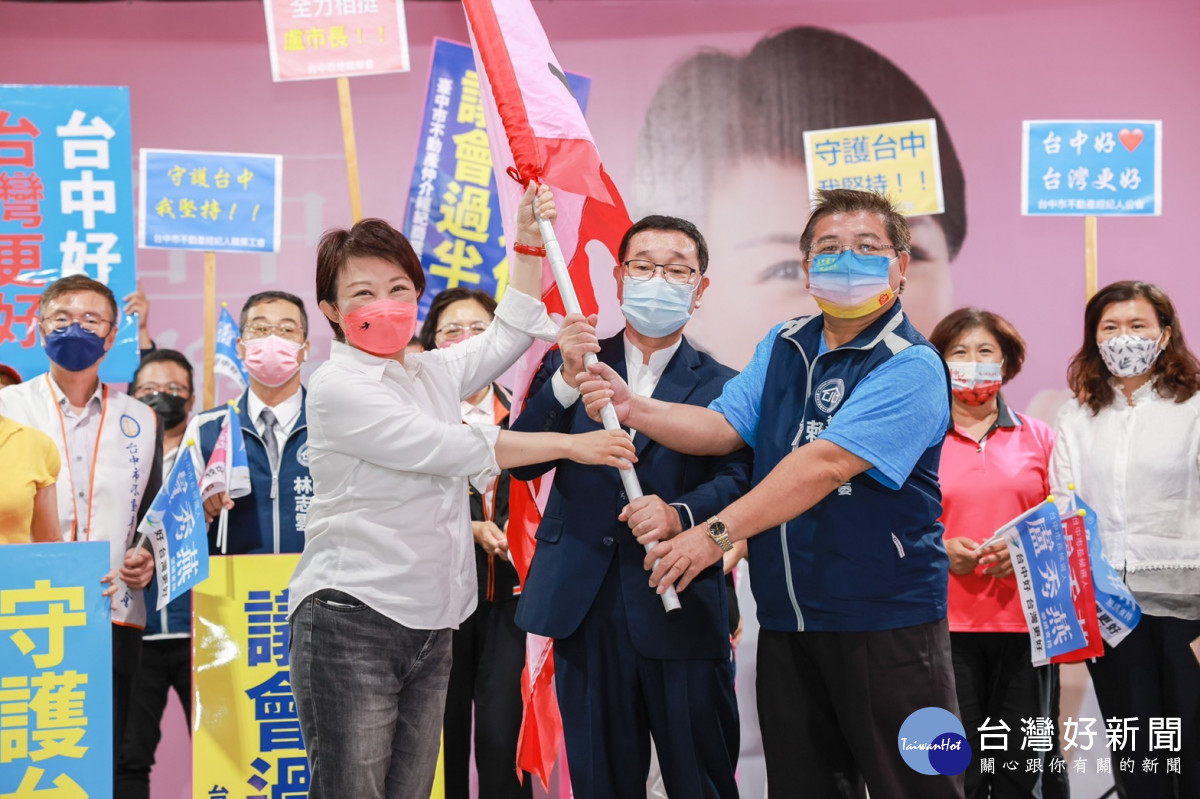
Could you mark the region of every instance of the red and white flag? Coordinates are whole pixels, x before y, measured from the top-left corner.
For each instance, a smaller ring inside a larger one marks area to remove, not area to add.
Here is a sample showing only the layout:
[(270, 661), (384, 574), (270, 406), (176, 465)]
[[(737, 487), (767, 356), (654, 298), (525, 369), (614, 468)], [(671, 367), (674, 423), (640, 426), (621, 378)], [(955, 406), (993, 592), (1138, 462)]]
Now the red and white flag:
[[(517, 236), (512, 228), (523, 189), (530, 179), (553, 188), (558, 216), (554, 229), (584, 314), (599, 313), (598, 331), (602, 337), (617, 332), (625, 323), (617, 304), (612, 272), (621, 238), (631, 223), (619, 194), (602, 165), (595, 143), (530, 0), (464, 0), (480, 82), (509, 253)], [(563, 731), (553, 688), (552, 640), (529, 635), (522, 685), (525, 709), (516, 765), (538, 777), (547, 788)], [(534, 537), (554, 474), (550, 473), (530, 484), (512, 480), (508, 534), (511, 557), (523, 582), (533, 555)], [(550, 346), (537, 341), (515, 367), (513, 417), (519, 414), (531, 381)], [(543, 277), (543, 299), (551, 315), (565, 315), (563, 302), (547, 264)]]

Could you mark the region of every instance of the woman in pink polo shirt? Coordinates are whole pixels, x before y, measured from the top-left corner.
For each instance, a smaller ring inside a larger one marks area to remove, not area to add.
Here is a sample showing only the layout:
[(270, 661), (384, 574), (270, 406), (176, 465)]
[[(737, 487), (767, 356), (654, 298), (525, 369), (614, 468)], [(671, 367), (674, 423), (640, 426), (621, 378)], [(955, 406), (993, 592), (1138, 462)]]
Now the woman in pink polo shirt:
[(989, 753), (1004, 762), (1020, 754), (1022, 762), (1038, 753), (1020, 751), (1023, 718), (1056, 716), (1057, 666), (1035, 668), (1031, 665), (1029, 637), (1007, 549), (1001, 542), (976, 555), (974, 549), (1007, 522), (1045, 499), (1049, 491), (1049, 463), (1054, 437), (1048, 425), (1011, 410), (1000, 395), (1001, 386), (1020, 371), (1025, 355), (1024, 340), (1012, 325), (1001, 316), (975, 308), (960, 308), (941, 320), (930, 337), (951, 370), (953, 425), (943, 444), (939, 474), (943, 495), (944, 541), (950, 560), (948, 611), (953, 661), (962, 720), (974, 754), (966, 776), (966, 797), (1034, 797), (1040, 781), (1048, 795), (1059, 795), (1045, 784), (1054, 777), (1046, 767), (1038, 771), (995, 769), (995, 773), (981, 774), (979, 759), (990, 755), (980, 751), (980, 726), (1003, 733), (1007, 724), (1008, 750)]

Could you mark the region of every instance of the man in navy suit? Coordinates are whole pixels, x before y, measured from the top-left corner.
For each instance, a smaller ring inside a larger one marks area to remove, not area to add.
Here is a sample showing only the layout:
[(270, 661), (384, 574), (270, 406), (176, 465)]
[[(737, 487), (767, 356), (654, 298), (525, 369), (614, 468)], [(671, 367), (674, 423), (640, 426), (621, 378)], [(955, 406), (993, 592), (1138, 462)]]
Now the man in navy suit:
[[(667, 794), (678, 799), (737, 798), (735, 778), (739, 733), (731, 663), (726, 588), (721, 566), (714, 563), (690, 586), (680, 610), (668, 614), (646, 578), (644, 544), (668, 538), (706, 519), (749, 488), (750, 458), (742, 453), (721, 457), (686, 457), (635, 433), (636, 471), (645, 496), (630, 503), (615, 470), (563, 462), (512, 470), (516, 478), (529, 480), (557, 466), (553, 489), (537, 535), (537, 546), (517, 610), (516, 623), (527, 631), (555, 639), (555, 677), (573, 789), (578, 799), (644, 798), (653, 737)], [(627, 325), (619, 335), (599, 342), (594, 332), (595, 317), (568, 316), (558, 337), (559, 348), (548, 355), (532, 385), (528, 402), (511, 429), (578, 433), (596, 429), (578, 398), (577, 379), (588, 351), (617, 370), (638, 393), (667, 401), (708, 406), (735, 372), (692, 348), (682, 330), (708, 287), (706, 242), (692, 223), (671, 217), (650, 216), (633, 225), (623, 238), (614, 275)]]

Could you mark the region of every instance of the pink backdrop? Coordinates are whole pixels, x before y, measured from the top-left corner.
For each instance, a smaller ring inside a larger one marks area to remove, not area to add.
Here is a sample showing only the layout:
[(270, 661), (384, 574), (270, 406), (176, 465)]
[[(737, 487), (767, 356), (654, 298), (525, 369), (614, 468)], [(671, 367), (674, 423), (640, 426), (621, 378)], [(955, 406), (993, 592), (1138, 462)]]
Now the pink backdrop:
[[(1022, 408), (1039, 389), (1063, 387), (1066, 361), (1079, 342), (1083, 297), (1083, 221), (1077, 218), (1024, 218), (1019, 215), (1020, 122), (1030, 118), (1162, 118), (1165, 171), (1162, 218), (1100, 220), (1100, 283), (1131, 277), (1159, 283), (1172, 295), (1194, 337), (1200, 335), (1196, 278), (1174, 250), (1191, 250), (1200, 199), (1186, 181), (1200, 170), (1200, 107), (1189, 92), (1200, 70), (1194, 0), (1127, 3), (1089, 0), (1012, 0), (966, 4), (919, 0), (903, 3), (868, 0), (720, 3), (682, 0), (561, 2), (535, 2), (563, 67), (593, 77), (589, 119), (601, 154), (620, 188), (631, 178), (637, 130), (659, 79), (673, 64), (702, 46), (741, 53), (768, 32), (799, 24), (828, 27), (851, 35), (891, 58), (926, 90), (951, 132), (966, 173), (968, 236), (952, 268), (955, 304), (982, 304), (1009, 317), (1029, 340), (1026, 370), (1007, 391), (1011, 402)], [(0, 1), (0, 81), (16, 83), (129, 85), (132, 93), (134, 146), (284, 154), (284, 248), (278, 256), (222, 255), (219, 259), (219, 297), (236, 310), (248, 294), (272, 286), (297, 292), (312, 305), (313, 246), (324, 228), (349, 224), (349, 204), (335, 86), (331, 81), (271, 83), (262, 7), (256, 3), (29, 4)], [(407, 4), (413, 73), (354, 79), (352, 86), (365, 212), (401, 224), (411, 172), (432, 37), (467, 39), (461, 9), (451, 2)], [(202, 274), (201, 255), (139, 251), (138, 270), (154, 303), (150, 324), (160, 346), (174, 346), (200, 362)], [(328, 327), (317, 319), (313, 325), (314, 356), (327, 356)]]

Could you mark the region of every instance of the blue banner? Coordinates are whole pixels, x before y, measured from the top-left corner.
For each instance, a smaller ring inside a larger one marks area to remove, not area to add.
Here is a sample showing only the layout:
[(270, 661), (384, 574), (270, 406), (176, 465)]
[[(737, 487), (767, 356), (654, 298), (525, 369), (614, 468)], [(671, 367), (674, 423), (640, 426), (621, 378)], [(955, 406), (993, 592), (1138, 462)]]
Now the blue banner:
[[(421, 259), (428, 283), (420, 301), (419, 316), (423, 320), (433, 299), (441, 290), (458, 286), (480, 290), (499, 298), (507, 284), (508, 266), (502, 219), (474, 57), (470, 46), (436, 38), (416, 160), (410, 189), (404, 232)], [(592, 80), (567, 73), (568, 85), (585, 113)]]
[(44, 286), (65, 275), (84, 274), (108, 285), (118, 304), (116, 342), (101, 365), (100, 376), (103, 381), (128, 382), (139, 361), (137, 318), (122, 315), (123, 298), (136, 290), (129, 93), (127, 87), (0, 86), (0, 363), (11, 365), (26, 379), (45, 372), (49, 365), (38, 336), (37, 305)]
[(1083, 511), (1099, 623), (1102, 636), (1110, 646), (1116, 646), (1141, 620), (1140, 606), (1116, 570), (1104, 557), (1102, 544), (1098, 529), (1098, 518), (1096, 512), (1082, 500), (1075, 495), (1072, 499), (1073, 507)]
[(3, 546), (4, 567), (0, 569), (0, 796), (69, 796), (112, 797), (113, 731), (112, 707), (111, 600), (102, 595), (101, 579), (109, 570), (109, 542), (72, 542)]
[(1071, 573), (1066, 541), (1057, 507), (1048, 500), (1014, 520), (1003, 533), (1012, 558), (1014, 574), (1030, 631), (1033, 665), (1039, 665), (1054, 657), (1086, 646), (1086, 640), (1074, 608), (1071, 590)]
[(181, 451), (170, 474), (164, 482), (138, 529), (150, 542), (153, 548), (156, 564), (155, 574), (158, 588), (156, 610), (160, 610), (207, 578), (209, 573), (207, 529), (196, 469), (188, 446)]
[(248, 372), (242, 360), (237, 353), (236, 342), (240, 335), (239, 328), (225, 304), (223, 304), (216, 327), (216, 340), (214, 366), (214, 372), (230, 379), (237, 384), (239, 393), (245, 389), (249, 381)]
[(282, 156), (266, 155), (143, 149), (140, 153), (140, 208), (138, 237), (140, 246), (149, 248), (236, 252), (279, 252), (281, 217), (280, 213)]
[(1026, 215), (1161, 215), (1161, 122), (1142, 120), (1118, 121), (1056, 121), (1024, 121), (1022, 180), (1022, 213)]

